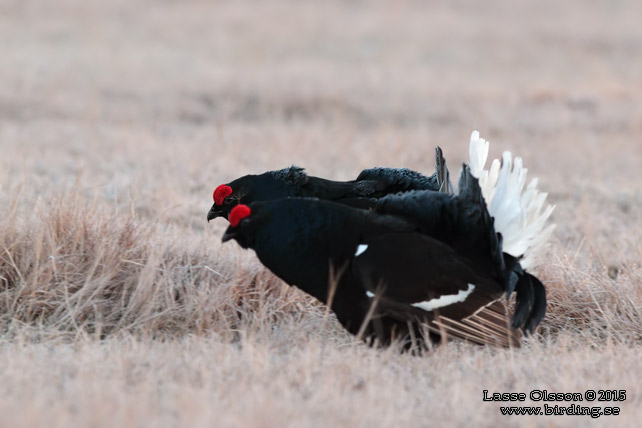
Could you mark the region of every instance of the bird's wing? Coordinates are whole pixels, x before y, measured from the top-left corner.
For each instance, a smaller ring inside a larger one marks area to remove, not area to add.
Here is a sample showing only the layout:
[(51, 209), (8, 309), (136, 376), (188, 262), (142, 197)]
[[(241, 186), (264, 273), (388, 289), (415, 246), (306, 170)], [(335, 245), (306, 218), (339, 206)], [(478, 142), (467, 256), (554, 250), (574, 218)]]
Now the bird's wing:
[(415, 222), (418, 232), (436, 239), (455, 249), (461, 255), (479, 264), (489, 267), (499, 279), (504, 277), (505, 266), (501, 248), (501, 237), (494, 231), (493, 220), (489, 214), (476, 178), (471, 175), (468, 169), (465, 165), (459, 181), (459, 195), (455, 196), (439, 192), (419, 191), (387, 196), (377, 201), (375, 212), (397, 216)]
[(519, 333), (511, 328), (502, 296), (503, 288), (485, 273), (478, 272), (448, 246), (432, 238), (414, 233), (389, 233), (369, 240), (359, 246), (352, 261), (352, 273), (364, 287), (366, 295), (377, 302), (379, 311), (395, 318), (421, 322), (432, 332), (444, 337), (450, 336), (482, 344), (492, 344), (502, 346), (519, 346)]
[(414, 190), (425, 190), (438, 191), (440, 187), (438, 181), (436, 173), (429, 177), (425, 176), (418, 172), (405, 168), (370, 168), (362, 171), (357, 178), (356, 182), (370, 181), (375, 183), (376, 193), (369, 196), (376, 197), (380, 197), (389, 194)]
[(459, 308), (462, 314), (475, 312), (480, 307), (497, 299), (504, 293), (502, 287), (485, 272), (478, 272), (451, 248), (437, 240), (417, 233), (387, 233), (368, 240), (358, 247), (352, 262), (352, 271), (369, 293), (383, 292), (384, 298), (428, 312), (454, 305)]

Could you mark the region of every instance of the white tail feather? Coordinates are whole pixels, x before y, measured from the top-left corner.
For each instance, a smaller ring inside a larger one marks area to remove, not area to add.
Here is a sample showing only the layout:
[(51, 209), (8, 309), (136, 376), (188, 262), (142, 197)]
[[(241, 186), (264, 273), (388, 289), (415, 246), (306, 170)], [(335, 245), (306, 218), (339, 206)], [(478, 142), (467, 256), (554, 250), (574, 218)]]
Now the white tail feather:
[(490, 214), (495, 220), (495, 229), (503, 235), (503, 251), (515, 257), (523, 256), (520, 262), (523, 268), (531, 271), (539, 265), (541, 255), (555, 226), (546, 224), (555, 206), (545, 205), (546, 194), (537, 189), (538, 180), (534, 178), (524, 190), (527, 172), (520, 157), (513, 158), (510, 152), (504, 151), (501, 164), (497, 159), (493, 160), (489, 170), (484, 169), (488, 157), (489, 142), (481, 138), (478, 131), (473, 131), (470, 142), (469, 159), (471, 174), (477, 178)]

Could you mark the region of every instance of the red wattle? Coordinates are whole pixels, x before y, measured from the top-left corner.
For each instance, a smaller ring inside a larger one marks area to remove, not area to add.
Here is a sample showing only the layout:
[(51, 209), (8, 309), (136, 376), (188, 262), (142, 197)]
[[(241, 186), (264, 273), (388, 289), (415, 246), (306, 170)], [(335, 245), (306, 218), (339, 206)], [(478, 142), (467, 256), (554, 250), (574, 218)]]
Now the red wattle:
[(251, 210), (248, 206), (243, 204), (239, 204), (232, 209), (229, 215), (229, 222), (232, 227), (236, 227), (242, 219), (246, 218), (251, 214)]
[(222, 205), (225, 198), (232, 194), (233, 192), (232, 188), (228, 185), (223, 184), (219, 186), (214, 190), (213, 194), (213, 198), (216, 205)]

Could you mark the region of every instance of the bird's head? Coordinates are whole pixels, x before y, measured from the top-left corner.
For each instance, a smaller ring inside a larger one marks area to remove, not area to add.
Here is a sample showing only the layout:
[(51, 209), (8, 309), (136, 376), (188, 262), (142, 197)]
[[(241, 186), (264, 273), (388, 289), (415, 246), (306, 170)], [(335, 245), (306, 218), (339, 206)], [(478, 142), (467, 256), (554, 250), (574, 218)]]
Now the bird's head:
[(207, 220), (209, 221), (218, 217), (223, 217), (229, 220), (232, 209), (241, 203), (248, 204), (256, 200), (255, 196), (257, 187), (258, 176), (254, 175), (246, 175), (226, 184), (222, 184), (216, 187), (213, 193), (213, 204), (207, 215)]
[(209, 221), (218, 217), (223, 217), (228, 218), (231, 209), (236, 205), (235, 202), (234, 191), (232, 187), (227, 184), (221, 184), (213, 191), (213, 204), (207, 215), (207, 220)]
[(220, 217), (230, 218), (231, 210), (240, 203), (249, 204), (258, 201), (276, 200), (296, 195), (299, 187), (307, 181), (307, 176), (302, 169), (294, 166), (280, 170), (269, 171), (259, 175), (246, 175), (226, 184), (219, 185), (213, 192), (213, 204), (207, 215), (208, 221)]
[(243, 204), (239, 204), (233, 207), (229, 214), (229, 220), (230, 224), (222, 237), (222, 242), (225, 242), (234, 239), (238, 242), (241, 247), (246, 248), (251, 247), (254, 240), (255, 227), (252, 217), (252, 209), (247, 205)]

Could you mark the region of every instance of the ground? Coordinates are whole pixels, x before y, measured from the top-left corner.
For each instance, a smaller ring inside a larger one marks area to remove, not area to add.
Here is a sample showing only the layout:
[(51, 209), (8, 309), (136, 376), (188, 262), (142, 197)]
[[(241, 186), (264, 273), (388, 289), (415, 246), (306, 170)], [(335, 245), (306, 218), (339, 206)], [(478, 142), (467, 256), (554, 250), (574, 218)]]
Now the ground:
[[(642, 417), (642, 263), (642, 169), (642, 103), (640, 2), (440, 2), (369, 2), (39, 1), (0, 2), (0, 362), (0, 426), (462, 426), (637, 426)], [(451, 342), (421, 357), (368, 348), (345, 333), (323, 306), (272, 277), (250, 252), (220, 241), (225, 221), (205, 222), (213, 188), (238, 176), (298, 164), (311, 174), (336, 179), (354, 178), (362, 168), (376, 166), (405, 166), (432, 174), (434, 146), (441, 145), (454, 174), (467, 158), (467, 142), (474, 128), (490, 141), (493, 158), (506, 149), (520, 156), (556, 208), (552, 220), (558, 224), (538, 275), (547, 287), (551, 305), (541, 328), (521, 349), (501, 350)], [(529, 392), (536, 389), (557, 392), (627, 390), (626, 401), (577, 404), (621, 407), (619, 416), (501, 416), (499, 403), (483, 402), (483, 392)]]

